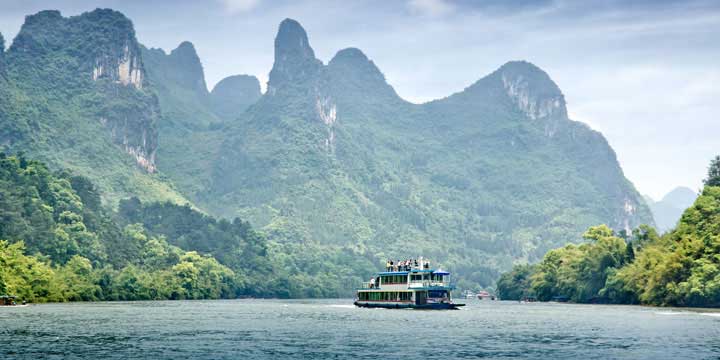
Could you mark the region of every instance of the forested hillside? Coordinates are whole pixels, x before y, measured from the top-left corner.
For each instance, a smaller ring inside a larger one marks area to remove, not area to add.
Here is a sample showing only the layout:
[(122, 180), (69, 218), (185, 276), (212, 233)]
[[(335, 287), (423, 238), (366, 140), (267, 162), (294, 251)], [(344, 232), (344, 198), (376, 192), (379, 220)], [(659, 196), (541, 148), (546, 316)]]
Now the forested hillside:
[(316, 58), (304, 29), (294, 20), (283, 21), (275, 41), (275, 59), (266, 94), (227, 129), (227, 137), (213, 166), (213, 180), (207, 210), (217, 214), (242, 216), (269, 233), (270, 237), (282, 243), (318, 243), (326, 247), (351, 244), (369, 253), (402, 257), (408, 251), (438, 259), (473, 283), (487, 285), (516, 259), (536, 259), (553, 247), (575, 240), (585, 227), (605, 221), (618, 230), (653, 221), (643, 200), (623, 175), (614, 153), (601, 134), (567, 118), (563, 94), (546, 73), (528, 62), (511, 62), (457, 94), (419, 106), (400, 99), (376, 65), (359, 49), (343, 49), (326, 65)]
[(216, 260), (193, 251), (185, 251), (166, 242), (164, 238), (152, 236), (140, 225), (119, 226), (101, 206), (98, 191), (87, 179), (63, 173), (53, 174), (41, 163), (20, 157), (0, 155), (0, 293), (15, 295), (25, 301), (111, 300), (207, 298), (234, 297), (243, 292), (246, 277), (220, 264)]
[(628, 234), (623, 232), (614, 234), (607, 226), (591, 227), (584, 236), (588, 243), (580, 245), (571, 245), (548, 252), (538, 266), (518, 265), (510, 272), (502, 275), (497, 285), (501, 297), (505, 299), (520, 299), (532, 296), (545, 301), (563, 297), (578, 302), (606, 302), (628, 304), (643, 304), (677, 306), (720, 307), (720, 156), (711, 165), (705, 188), (695, 202), (683, 214), (676, 228), (661, 237), (650, 227), (643, 226)]
[(240, 296), (313, 297), (349, 296), (354, 282), (358, 282), (373, 266), (373, 260), (357, 258), (352, 255), (319, 254), (312, 264), (295, 261), (296, 254), (281, 251), (240, 219), (217, 220), (197, 212), (189, 207), (166, 203), (143, 204), (136, 198), (121, 202), (119, 213), (108, 212), (102, 205), (97, 188), (85, 178), (65, 172), (53, 173), (42, 163), (0, 153), (0, 294), (12, 294), (25, 301), (39, 302), (47, 301), (235, 298)]
[(40, 159), (57, 169), (67, 169), (92, 179), (102, 189), (106, 200), (115, 205), (120, 198), (134, 195), (147, 200), (165, 199), (180, 203), (187, 200), (157, 173), (156, 159), (159, 106), (156, 97), (148, 90), (140, 50), (131, 21), (118, 12), (100, 9), (64, 19), (58, 11), (43, 11), (27, 17), (23, 26), (4, 56), (4, 73), (0, 93), (0, 147), (12, 152), (23, 151), (34, 158)]
[(229, 77), (218, 83), (212, 93), (208, 92), (202, 65), (193, 44), (189, 42), (184, 42), (167, 55), (163, 49), (151, 49), (141, 48), (150, 87), (158, 97), (161, 113), (159, 125), (158, 170), (168, 176), (184, 195), (199, 205), (204, 205), (213, 201), (206, 193), (212, 181), (213, 165), (218, 157), (228, 124), (240, 116), (244, 110), (258, 99), (260, 95), (259, 83), (255, 77), (238, 75)]
[[(266, 93), (261, 95), (256, 77), (230, 76), (208, 92), (200, 57), (192, 43), (184, 42), (170, 53), (138, 44), (131, 21), (116, 11), (100, 9), (65, 19), (55, 10), (29, 16), (7, 52), (0, 53), (0, 145), (7, 153), (23, 152), (55, 169), (86, 177), (96, 185), (108, 212), (131, 208), (150, 220), (181, 203), (221, 219), (243, 218), (244, 224), (208, 225), (199, 220), (200, 227), (226, 227), (232, 233), (201, 248), (235, 271), (237, 264), (226, 257), (247, 221), (267, 236), (266, 252), (275, 267), (270, 270), (253, 261), (251, 266), (303, 284), (289, 293), (316, 296), (346, 292), (361, 274), (374, 270), (385, 258), (428, 257), (457, 273), (462, 287), (488, 286), (516, 261), (536, 261), (549, 249), (574, 241), (591, 224), (606, 223), (615, 231), (653, 222), (645, 202), (624, 176), (612, 149), (600, 133), (568, 118), (563, 93), (544, 71), (525, 61), (510, 62), (454, 95), (424, 104), (412, 104), (399, 97), (375, 63), (357, 48), (341, 49), (327, 64), (316, 58), (304, 28), (291, 18), (281, 22), (274, 46), (275, 58)], [(145, 222), (145, 231), (187, 251), (198, 241)]]

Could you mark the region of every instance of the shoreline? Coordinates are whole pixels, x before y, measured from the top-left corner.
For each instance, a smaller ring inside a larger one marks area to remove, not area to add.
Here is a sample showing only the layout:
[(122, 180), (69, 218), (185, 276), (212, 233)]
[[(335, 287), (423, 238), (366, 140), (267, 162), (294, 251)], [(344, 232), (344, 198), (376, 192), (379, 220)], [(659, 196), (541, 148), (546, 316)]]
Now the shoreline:
[[(175, 300), (171, 299), (151, 300), (119, 300), (97, 301), (78, 301), (56, 302), (28, 303), (24, 305), (4, 306), (0, 306), (0, 308), (20, 308), (31, 307), (41, 305), (79, 305), (86, 304), (99, 305), (161, 303), (176, 303), (178, 304), (192, 302), (265, 302), (309, 303), (328, 302), (335, 300), (343, 303), (330, 305), (348, 305), (355, 307), (353, 298), (245, 298), (236, 298), (232, 299), (187, 299)], [(658, 310), (676, 310), (680, 312), (711, 313), (720, 315), (720, 308), (663, 306), (639, 304), (596, 304), (564, 302), (540, 302), (542, 301), (520, 303), (516, 300), (497, 300), (493, 301), (470, 299), (462, 299), (462, 304), (488, 304), (490, 307), (492, 304), (513, 305), (523, 305), (532, 306), (545, 305), (562, 306), (585, 307), (608, 308), (616, 307), (629, 308), (644, 308)]]

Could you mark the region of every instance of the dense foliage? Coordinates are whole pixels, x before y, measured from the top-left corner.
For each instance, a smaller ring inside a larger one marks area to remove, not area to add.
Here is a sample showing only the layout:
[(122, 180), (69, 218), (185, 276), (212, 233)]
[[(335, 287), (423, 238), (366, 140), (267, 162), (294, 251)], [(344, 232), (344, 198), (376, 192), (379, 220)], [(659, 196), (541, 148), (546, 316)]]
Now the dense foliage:
[[(267, 232), (272, 239), (281, 243), (318, 242), (328, 247), (352, 244), (372, 257), (401, 257), (420, 254), (437, 260), (460, 276), (464, 288), (492, 285), (499, 274), (518, 259), (534, 261), (551, 248), (576, 240), (587, 226), (604, 222), (617, 229), (653, 222), (647, 206), (623, 175), (612, 150), (601, 134), (567, 118), (561, 91), (543, 71), (526, 62), (511, 62), (461, 92), (447, 98), (420, 105), (408, 103), (397, 95), (375, 64), (358, 49), (343, 49), (326, 65), (315, 58), (304, 31), (295, 21), (287, 20), (282, 23), (275, 43), (276, 58), (266, 94), (224, 131), (226, 137), (213, 162), (211, 183), (206, 186), (198, 203), (213, 214), (240, 216)], [(553, 112), (532, 120), (520, 105), (523, 101), (551, 108)], [(525, 92), (517, 102), (510, 82)]]
[[(578, 246), (572, 245), (549, 251), (540, 263), (534, 266), (518, 265), (510, 272), (502, 275), (496, 286), (504, 299), (517, 299), (536, 297), (540, 300), (549, 300), (564, 298), (578, 302), (605, 302), (631, 304), (636, 303), (658, 305), (720, 307), (720, 187), (707, 185), (692, 206), (685, 211), (676, 228), (661, 237), (650, 227), (642, 226), (634, 231), (631, 236), (615, 234), (605, 226), (591, 227), (584, 236), (588, 242)], [(711, 165), (708, 180), (713, 178), (715, 171)]]
[(708, 176), (704, 182), (706, 186), (720, 186), (720, 156), (716, 156), (712, 161), (708, 169)]
[(64, 172), (52, 173), (44, 164), (18, 156), (0, 155), (0, 240), (0, 294), (12, 294), (28, 301), (178, 299), (232, 298), (240, 296), (313, 297), (349, 296), (354, 285), (372, 269), (376, 260), (359, 257), (352, 249), (337, 251), (311, 245), (299, 247), (269, 243), (246, 223), (238, 219), (231, 221), (215, 219), (190, 208), (169, 203), (142, 204), (136, 197), (122, 202), (118, 213), (109, 212), (101, 204), (100, 196), (94, 185), (87, 179)]
[(40, 162), (27, 160), (22, 156), (8, 156), (0, 153), (0, 240), (0, 293), (14, 294), (27, 301), (183, 299), (234, 297), (244, 291), (245, 278), (212, 258), (168, 244), (163, 237), (152, 236), (139, 224), (129, 224), (123, 227), (114, 222), (101, 206), (98, 192), (88, 180), (63, 173), (53, 174)]
[[(652, 221), (644, 202), (623, 175), (612, 150), (600, 134), (568, 118), (562, 93), (545, 72), (526, 62), (511, 62), (457, 94), (425, 104), (411, 104), (398, 96), (375, 64), (358, 49), (343, 49), (326, 65), (316, 57), (301, 26), (291, 19), (283, 22), (275, 42), (276, 56), (266, 94), (260, 96), (254, 78), (235, 78), (208, 94), (199, 58), (191, 43), (183, 43), (169, 54), (157, 49), (145, 49), (137, 42), (131, 21), (118, 12), (101, 9), (67, 18), (52, 10), (29, 16), (9, 50), (0, 59), (0, 143), (11, 152), (22, 151), (56, 169), (64, 169), (88, 178), (98, 187), (104, 203), (116, 208), (120, 201), (136, 195), (143, 203), (134, 203), (135, 214), (103, 215), (86, 209), (53, 215), (56, 247), (24, 235), (7, 240), (24, 240), (29, 252), (49, 255), (57, 266), (77, 255), (99, 265), (120, 269), (133, 262), (137, 245), (124, 240), (125, 225), (134, 225), (128, 216), (143, 216), (142, 233), (175, 248), (211, 256), (235, 272), (243, 294), (273, 294), (284, 288), (282, 296), (320, 296), (349, 295), (351, 288), (387, 257), (427, 256), (458, 274), (461, 288), (488, 286), (517, 260), (534, 261), (551, 248), (573, 241), (590, 224), (607, 223), (616, 230)], [(242, 235), (245, 222), (199, 219), (193, 208), (224, 219), (243, 218), (268, 237), (260, 245)], [(122, 64), (135, 68), (145, 77), (129, 86), (119, 74)], [(169, 229), (185, 221), (199, 226), (188, 234)], [(176, 209), (170, 204), (149, 204), (158, 200), (192, 204), (192, 208)], [(235, 254), (240, 254), (252, 270), (242, 271)], [(172, 217), (172, 223), (151, 213), (155, 211)], [(233, 98), (232, 93), (247, 86), (247, 91)], [(273, 273), (265, 282), (254, 281)]]
[(188, 202), (161, 176), (147, 173), (153, 169), (157, 140), (159, 105), (153, 93), (146, 87), (123, 84), (120, 80), (121, 63), (142, 71), (140, 52), (131, 21), (116, 11), (99, 9), (82, 15), (65, 18), (57, 11), (43, 11), (27, 17), (25, 23), (7, 51), (0, 51), (0, 102), (0, 150), (25, 153), (57, 169), (67, 169), (91, 179), (102, 191), (104, 200), (114, 204), (121, 198), (133, 195), (146, 200), (169, 200), (181, 203)]

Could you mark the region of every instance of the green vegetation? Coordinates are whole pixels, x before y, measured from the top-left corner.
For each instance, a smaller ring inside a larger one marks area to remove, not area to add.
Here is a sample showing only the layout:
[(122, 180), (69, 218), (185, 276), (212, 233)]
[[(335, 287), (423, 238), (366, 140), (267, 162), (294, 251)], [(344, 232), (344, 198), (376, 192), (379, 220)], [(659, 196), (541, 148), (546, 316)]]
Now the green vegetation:
[[(611, 148), (600, 134), (567, 118), (561, 91), (544, 72), (528, 62), (511, 62), (461, 92), (447, 98), (420, 105), (408, 103), (397, 95), (375, 64), (358, 49), (343, 49), (325, 66), (315, 58), (301, 26), (290, 19), (282, 23), (275, 44), (276, 58), (266, 94), (224, 130), (226, 137), (213, 164), (212, 181), (199, 205), (217, 216), (242, 216), (279, 243), (316, 242), (329, 247), (353, 245), (369, 257), (406, 257), (408, 251), (435, 259), (460, 276), (462, 288), (488, 287), (518, 259), (534, 261), (550, 249), (576, 240), (589, 225), (607, 223), (616, 230), (653, 221), (641, 197), (624, 177)], [(539, 109), (550, 108), (541, 115), (520, 106), (523, 102), (514, 96), (524, 96)]]
[(142, 204), (136, 197), (122, 202), (118, 213), (111, 212), (102, 207), (99, 193), (93, 184), (85, 178), (71, 175), (67, 172), (53, 173), (42, 163), (19, 156), (0, 156), (0, 240), (0, 294), (12, 294), (33, 302), (54, 301), (233, 298), (238, 296), (315, 297), (350, 296), (352, 287), (379, 261), (359, 257), (349, 249), (344, 252), (330, 252), (318, 246), (294, 247), (269, 243), (246, 223), (238, 219), (231, 221), (214, 219), (190, 208), (169, 203)]
[(232, 121), (236, 119), (250, 106), (257, 102), (261, 96), (261, 91), (259, 82), (256, 77), (247, 75), (236, 75), (225, 78), (216, 84), (211, 93), (211, 100), (214, 112), (221, 118), (227, 121)]
[[(126, 267), (155, 275), (180, 263), (151, 261), (153, 269), (136, 262), (144, 244), (158, 242), (171, 253), (196, 251), (232, 271), (235, 294), (258, 296), (345, 296), (385, 259), (424, 255), (458, 275), (460, 288), (489, 286), (516, 261), (536, 261), (549, 249), (572, 242), (591, 224), (606, 223), (615, 230), (652, 222), (648, 208), (621, 171), (613, 152), (602, 135), (568, 118), (562, 93), (545, 72), (526, 62), (511, 62), (453, 96), (424, 104), (411, 104), (398, 96), (375, 64), (358, 49), (343, 49), (326, 65), (316, 58), (303, 29), (296, 21), (284, 20), (275, 42), (276, 57), (266, 94), (260, 96), (255, 78), (230, 77), (211, 93), (207, 92), (202, 66), (192, 44), (185, 42), (169, 54), (157, 49), (145, 49), (137, 42), (131, 21), (118, 12), (100, 9), (64, 19), (56, 10), (29, 16), (11, 47), (0, 58), (0, 145), (7, 152), (23, 152), (57, 170), (65, 171), (83, 206), (67, 208), (68, 213), (39, 209), (32, 213), (46, 224), (21, 215), (30, 230), (0, 237), (14, 244), (23, 239), (26, 253), (54, 269), (79, 256), (89, 260), (94, 272), (109, 266), (121, 275)], [(95, 184), (98, 197), (84, 198), (81, 184)], [(138, 281), (163, 281), (142, 275)], [(248, 221), (262, 234), (250, 231)], [(228, 220), (216, 220), (197, 211)]]
[(716, 156), (711, 162), (708, 171), (708, 176), (703, 183), (707, 186), (716, 186), (714, 187), (720, 186), (720, 156)]
[(558, 297), (566, 297), (575, 302), (604, 302), (630, 304), (638, 303), (656, 305), (705, 307), (719, 307), (720, 301), (720, 186), (714, 186), (717, 175), (716, 166), (718, 162), (717, 157), (710, 167), (705, 188), (692, 206), (686, 210), (676, 228), (661, 237), (650, 227), (641, 226), (628, 237), (625, 233), (615, 234), (605, 225), (590, 228), (583, 237), (590, 242), (577, 246), (570, 245), (548, 252), (540, 263), (534, 266), (518, 265), (510, 272), (502, 275), (497, 285), (501, 297), (505, 299), (520, 299), (533, 296), (546, 301)]
[(128, 69), (141, 70), (140, 51), (131, 22), (119, 12), (99, 9), (82, 15), (65, 18), (56, 11), (44, 11), (27, 17), (24, 25), (4, 56), (4, 76), (0, 76), (0, 150), (17, 153), (21, 151), (57, 169), (65, 169), (89, 178), (101, 189), (105, 201), (115, 206), (121, 197), (137, 196), (144, 200), (169, 200), (180, 203), (187, 202), (162, 175), (152, 173), (157, 145), (157, 125), (159, 109), (156, 97), (140, 82), (125, 85), (121, 82), (121, 63), (129, 62)]
[(53, 174), (42, 163), (27, 160), (22, 156), (8, 156), (0, 154), (0, 233), (0, 282), (0, 292), (19, 296), (22, 300), (38, 302), (47, 301), (170, 299), (185, 299), (235, 297), (243, 291), (246, 279), (211, 257), (192, 251), (185, 251), (166, 242), (164, 238), (152, 236), (139, 224), (129, 224), (121, 228), (101, 206), (100, 196), (96, 189), (87, 179), (63, 173)]

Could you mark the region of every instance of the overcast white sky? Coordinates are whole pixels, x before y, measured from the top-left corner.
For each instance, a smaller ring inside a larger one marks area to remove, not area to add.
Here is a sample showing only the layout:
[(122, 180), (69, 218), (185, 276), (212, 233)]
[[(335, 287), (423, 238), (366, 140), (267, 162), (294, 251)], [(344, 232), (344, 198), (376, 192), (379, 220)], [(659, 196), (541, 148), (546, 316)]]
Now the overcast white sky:
[(676, 186), (700, 187), (710, 158), (720, 153), (720, 122), (717, 115), (720, 102), (720, 1), (541, 1), (399, 0), (395, 1), (219, 0), (194, 1), (88, 0), (0, 0), (0, 30), (9, 42), (17, 33), (26, 15), (45, 9), (59, 9), (66, 17), (99, 7), (108, 7), (121, 11), (133, 20), (139, 40), (147, 46), (171, 50), (185, 39), (194, 43), (204, 64), (209, 87), (226, 76), (243, 73), (255, 75), (264, 83), (272, 64), (273, 41), (278, 23), (288, 16), (297, 20), (306, 28), (318, 58), (326, 62), (340, 49), (351, 46), (360, 48), (377, 64), (400, 95), (413, 102), (422, 102), (446, 96), (464, 88), (509, 60), (526, 59), (545, 69), (565, 93), (571, 118), (587, 123), (604, 134), (615, 150), (626, 175), (640, 191), (657, 199)]

